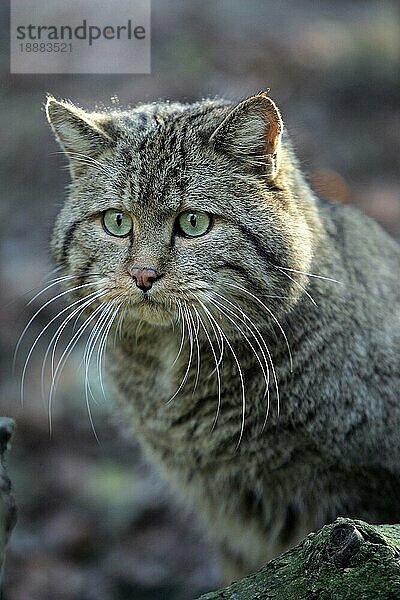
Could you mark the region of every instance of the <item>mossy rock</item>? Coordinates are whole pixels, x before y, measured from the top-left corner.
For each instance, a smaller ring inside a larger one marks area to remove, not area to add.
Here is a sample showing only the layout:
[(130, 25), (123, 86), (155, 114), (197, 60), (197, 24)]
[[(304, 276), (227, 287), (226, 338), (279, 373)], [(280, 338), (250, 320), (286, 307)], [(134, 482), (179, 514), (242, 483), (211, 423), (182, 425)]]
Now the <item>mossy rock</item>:
[(325, 526), (319, 531), (308, 536), (298, 545), (270, 562), (254, 574), (223, 589), (203, 595), (200, 600), (400, 600), (400, 525), (371, 525), (358, 520), (339, 518), (333, 523)]

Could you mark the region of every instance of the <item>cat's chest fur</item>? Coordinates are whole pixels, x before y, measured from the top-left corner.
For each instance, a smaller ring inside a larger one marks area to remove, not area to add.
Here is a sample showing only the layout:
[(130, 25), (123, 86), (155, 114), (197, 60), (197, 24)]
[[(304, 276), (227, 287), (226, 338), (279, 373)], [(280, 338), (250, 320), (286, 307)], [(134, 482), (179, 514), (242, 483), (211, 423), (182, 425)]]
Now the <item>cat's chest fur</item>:
[[(214, 461), (215, 457), (210, 450), (214, 442), (225, 452), (230, 445), (234, 450), (240, 436), (243, 405), (237, 401), (242, 395), (241, 380), (238, 375), (237, 367), (231, 356), (224, 354), (223, 359), (214, 349), (214, 356), (204, 339), (195, 340), (185, 339), (181, 348), (181, 332), (163, 327), (157, 328), (148, 325), (143, 327), (139, 337), (134, 336), (121, 341), (114, 349), (110, 364), (111, 377), (122, 399), (122, 407), (130, 412), (139, 436), (143, 437), (157, 452), (170, 454), (177, 460), (184, 455), (186, 464), (191, 461), (191, 456), (186, 457), (188, 449), (197, 454), (199, 461), (201, 453), (203, 466)], [(246, 392), (247, 402), (252, 398), (260, 398), (264, 382), (255, 362), (249, 354), (239, 349), (237, 353), (243, 375), (246, 379)], [(259, 413), (261, 430), (262, 425), (260, 401), (244, 407), (247, 418), (254, 421), (254, 412)], [(227, 427), (227, 419), (232, 421), (232, 427)], [(267, 411), (267, 402), (264, 407)]]
[[(290, 532), (286, 531), (288, 506), (284, 499), (296, 494), (300, 481), (310, 477), (310, 464), (320, 469), (325, 458), (318, 456), (307, 432), (293, 435), (292, 427), (278, 421), (276, 392), (271, 380), (269, 415), (264, 380), (256, 359), (243, 346), (237, 353), (246, 387), (246, 405), (242, 404), (242, 389), (236, 363), (231, 356), (226, 355), (220, 368), (221, 393), (219, 397), (214, 357), (204, 340), (199, 342), (200, 367), (197, 371), (197, 351), (193, 348), (192, 363), (185, 382), (178, 394), (174, 396), (186, 374), (190, 351), (189, 346), (174, 364), (180, 344), (180, 336), (162, 328), (155, 331), (145, 327), (139, 339), (126, 340), (115, 347), (109, 360), (111, 377), (116, 389), (116, 398), (148, 455), (178, 492), (191, 503), (201, 507), (200, 517), (208, 523), (218, 522), (218, 527), (211, 536), (224, 546), (223, 553), (230, 552), (246, 555), (248, 563), (243, 572), (281, 551), (287, 542), (287, 536), (294, 541), (302, 538), (312, 525), (307, 514), (298, 519)], [(286, 360), (284, 368), (279, 370), (282, 376), (290, 362)], [(240, 436), (243, 416), (245, 410), (243, 436)], [(283, 538), (279, 539), (281, 529)]]

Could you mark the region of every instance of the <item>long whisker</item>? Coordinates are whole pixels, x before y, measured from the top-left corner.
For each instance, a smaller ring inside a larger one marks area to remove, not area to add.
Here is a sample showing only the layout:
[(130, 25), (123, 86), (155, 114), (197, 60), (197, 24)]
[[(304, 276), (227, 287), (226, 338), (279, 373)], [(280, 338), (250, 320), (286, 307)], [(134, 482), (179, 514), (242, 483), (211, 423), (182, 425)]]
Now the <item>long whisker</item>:
[(187, 308), (182, 304), (183, 311), (183, 315), (188, 333), (189, 347), (189, 354), (188, 363), (185, 372), (181, 381), (177, 389), (170, 399), (167, 402), (167, 404), (171, 403), (178, 394), (185, 384), (189, 374), (191, 366), (193, 354), (193, 338), (191, 332), (191, 328), (189, 320), (187, 313)]
[(41, 312), (48, 306), (54, 302), (58, 299), (66, 295), (67, 294), (80, 289), (87, 288), (85, 287), (96, 285), (93, 283), (88, 283), (84, 284), (80, 284), (79, 286), (75, 286), (58, 294), (43, 304), (35, 313), (31, 318), (28, 323), (23, 330), (20, 336), (15, 349), (14, 354), (14, 358), (13, 363), (15, 364), (16, 359), (20, 346), (25, 335), (29, 328), (32, 323)]
[(209, 319), (213, 321), (217, 329), (225, 340), (226, 343), (234, 359), (238, 372), (241, 384), (242, 398), (242, 416), (240, 433), (238, 442), (236, 446), (236, 451), (239, 447), (244, 433), (245, 422), (246, 402), (246, 398), (244, 378), (241, 366), (237, 356), (230, 343), (228, 338), (212, 314), (201, 300), (201, 299), (193, 294), (197, 301), (202, 307), (204, 312), (208, 315)]
[(88, 397), (89, 393), (95, 403), (97, 403), (90, 384), (89, 375), (89, 370), (92, 356), (95, 348), (103, 331), (103, 328), (106, 326), (109, 314), (112, 312), (113, 308), (112, 302), (106, 302), (102, 311), (90, 333), (86, 342), (82, 361), (85, 369), (84, 385), (85, 391), (86, 405), (89, 405)]
[(194, 339), (195, 345), (196, 345), (197, 365), (195, 382), (193, 388), (193, 393), (194, 393), (197, 387), (199, 379), (200, 371), (200, 350), (198, 336), (198, 329), (197, 327), (197, 332), (194, 322), (193, 317), (190, 310), (190, 308), (188, 305), (188, 314), (191, 322)]
[(57, 385), (63, 369), (70, 355), (81, 337), (92, 321), (97, 317), (98, 313), (104, 309), (104, 305), (102, 302), (86, 319), (84, 322), (75, 333), (64, 350), (59, 359), (53, 375), (49, 394), (48, 406), (49, 418), (49, 429), (51, 435), (52, 429), (51, 410), (53, 399)]
[[(115, 348), (117, 337), (121, 340), (122, 332), (122, 325), (125, 315), (125, 311), (123, 310), (122, 309), (118, 318), (117, 326), (116, 326), (114, 334), (114, 341), (113, 343)], [(123, 305), (123, 303), (121, 303), (121, 308)]]
[[(267, 397), (268, 409), (269, 411), (269, 366), (262, 346), (258, 338), (254, 334), (250, 326), (245, 323), (245, 326), (256, 342), (260, 350), (264, 360), (264, 365), (262, 362), (255, 348), (243, 330), (226, 312), (227, 311), (232, 315), (238, 319), (238, 315), (233, 311), (213, 298), (213, 303), (217, 308), (232, 324), (243, 337), (251, 349), (259, 364), (263, 374), (265, 385), (265, 389), (264, 398)], [(255, 327), (245, 313), (241, 315), (246, 318), (252, 325), (255, 329)], [(228, 303), (227, 299), (221, 296)]]
[(245, 293), (252, 298), (266, 310), (271, 316), (274, 321), (278, 327), (284, 338), (285, 342), (288, 352), (290, 364), (290, 370), (293, 371), (293, 360), (291, 351), (289, 343), (285, 332), (283, 328), (278, 320), (275, 316), (270, 308), (256, 296), (245, 288), (242, 287), (235, 284), (227, 284), (228, 286), (239, 290)]
[[(33, 287), (22, 292), (22, 296), (27, 296), (37, 291), (40, 286), (39, 292), (32, 298), (28, 301), (25, 307), (30, 305), (36, 298), (46, 291), (47, 287), (44, 289), (40, 288), (43, 284), (50, 287), (57, 284), (57, 283), (62, 281), (65, 276), (58, 277), (53, 279), (47, 279), (53, 272), (53, 271), (41, 279), (40, 284), (33, 286)], [(77, 275), (76, 278), (80, 278)], [(75, 277), (74, 275), (70, 277)]]
[(204, 332), (209, 343), (214, 360), (215, 364), (215, 369), (217, 377), (218, 393), (218, 401), (216, 414), (214, 418), (213, 424), (211, 428), (211, 433), (215, 428), (220, 413), (221, 403), (221, 380), (220, 373), (219, 364), (216, 353), (209, 334), (206, 326), (198, 310), (194, 306), (192, 307), (195, 312)]
[(224, 339), (220, 334), (220, 332), (216, 330), (213, 323), (209, 320), (208, 321), (211, 327), (213, 334), (218, 346), (219, 352), (218, 364), (217, 364), (215, 369), (210, 373), (210, 376), (212, 376), (218, 366), (222, 365), (224, 352)]
[(54, 321), (59, 318), (59, 316), (76, 305), (78, 307), (73, 310), (71, 314), (66, 317), (59, 326), (50, 341), (47, 348), (43, 359), (41, 371), (41, 378), (42, 396), (44, 396), (44, 376), (46, 367), (47, 359), (52, 347), (53, 347), (51, 359), (51, 372), (53, 377), (54, 369), (54, 362), (56, 349), (60, 338), (63, 332), (72, 319), (77, 315), (78, 320), (87, 307), (99, 297), (105, 293), (105, 291), (96, 291), (91, 293), (83, 298), (76, 301), (63, 310), (50, 321), (49, 325)]
[[(238, 310), (244, 319), (249, 322), (250, 326), (245, 326), (250, 330), (260, 349), (267, 368), (268, 385), (267, 402), (267, 408), (266, 415), (262, 429), (264, 430), (269, 414), (269, 405), (270, 401), (269, 396), (269, 370), (267, 358), (265, 356), (263, 348), (265, 349), (270, 364), (274, 382), (277, 399), (277, 411), (278, 417), (280, 412), (280, 397), (278, 381), (276, 372), (271, 353), (260, 331), (244, 311), (239, 307), (230, 302), (229, 300), (222, 296), (223, 299)], [(254, 335), (252, 328), (256, 331), (258, 337)]]
[(301, 284), (292, 277), (284, 270), (280, 267), (276, 266), (274, 267), (278, 270), (299, 287), (301, 288), (315, 306), (318, 307), (317, 303), (311, 295), (302, 284)]
[(185, 339), (185, 328), (184, 321), (182, 313), (182, 307), (180, 302), (178, 299), (178, 305), (177, 303), (179, 314), (179, 320), (181, 324), (181, 332), (182, 330), (181, 337), (180, 345), (178, 351), (178, 352), (171, 366), (171, 368), (173, 368), (177, 362), (181, 354), (184, 345)]
[(335, 279), (328, 277), (315, 274), (295, 269), (286, 267), (279, 267), (279, 269), (296, 273), (302, 274), (307, 276), (324, 280), (339, 284), (344, 285), (344, 283)]
[(114, 307), (112, 303), (107, 303), (90, 335), (84, 352), (85, 374), (85, 397), (87, 412), (93, 433), (98, 444), (101, 444), (97, 434), (94, 423), (90, 403), (89, 394), (96, 403), (96, 401), (90, 385), (89, 376), (89, 370), (92, 356), (97, 343), (103, 331), (103, 328), (107, 327), (109, 317), (113, 311)]
[(118, 305), (116, 308), (109, 321), (109, 323), (103, 335), (103, 338), (101, 342), (98, 354), (98, 369), (100, 385), (102, 392), (104, 400), (107, 401), (103, 380), (103, 361), (107, 345), (108, 337), (117, 315), (120, 309), (121, 305)]
[(110, 302), (110, 310), (106, 312), (106, 316), (100, 328), (99, 329), (97, 338), (94, 342), (93, 347), (93, 351), (97, 343), (97, 368), (99, 381), (103, 396), (104, 400), (107, 400), (104, 388), (103, 380), (102, 375), (101, 362), (104, 350), (104, 346), (107, 342), (108, 334), (111, 328), (114, 321), (115, 316), (118, 312), (119, 306), (115, 307), (114, 302)]
[(48, 285), (35, 294), (27, 304), (26, 306), (30, 306), (35, 300), (49, 289), (60, 283), (74, 279), (81, 279), (98, 275), (100, 275), (95, 273), (91, 273), (89, 274), (73, 275), (67, 276), (63, 276), (55, 279), (48, 283)]
[(81, 302), (86, 300), (86, 297), (76, 301), (71, 305), (65, 308), (59, 313), (49, 321), (39, 333), (31, 346), (31, 347), (25, 360), (24, 365), (22, 371), (20, 388), (21, 404), (24, 405), (24, 393), (25, 379), (28, 366), (31, 357), (33, 352), (39, 341), (51, 325), (55, 321), (63, 314), (77, 304)]

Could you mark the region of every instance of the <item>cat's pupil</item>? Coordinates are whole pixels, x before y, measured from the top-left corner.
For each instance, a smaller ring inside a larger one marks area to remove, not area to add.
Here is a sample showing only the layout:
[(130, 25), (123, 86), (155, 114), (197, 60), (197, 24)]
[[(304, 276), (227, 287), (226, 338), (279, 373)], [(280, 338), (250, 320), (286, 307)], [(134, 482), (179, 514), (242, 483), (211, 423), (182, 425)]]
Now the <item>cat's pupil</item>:
[(189, 218), (190, 221), (190, 225), (194, 228), (196, 227), (197, 223), (197, 218), (195, 214), (191, 214)]
[(122, 223), (122, 214), (120, 213), (119, 212), (116, 216), (116, 223), (118, 227), (121, 227)]

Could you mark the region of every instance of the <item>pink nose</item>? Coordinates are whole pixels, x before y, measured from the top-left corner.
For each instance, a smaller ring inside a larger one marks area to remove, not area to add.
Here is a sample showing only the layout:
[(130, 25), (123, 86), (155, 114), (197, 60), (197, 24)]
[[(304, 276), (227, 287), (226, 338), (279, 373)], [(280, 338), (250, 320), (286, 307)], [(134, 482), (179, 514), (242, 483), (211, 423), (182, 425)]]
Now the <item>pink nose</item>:
[(134, 266), (129, 269), (129, 272), (133, 279), (135, 279), (137, 287), (144, 291), (151, 289), (152, 285), (158, 278), (157, 272), (154, 268), (148, 267), (142, 267)]

